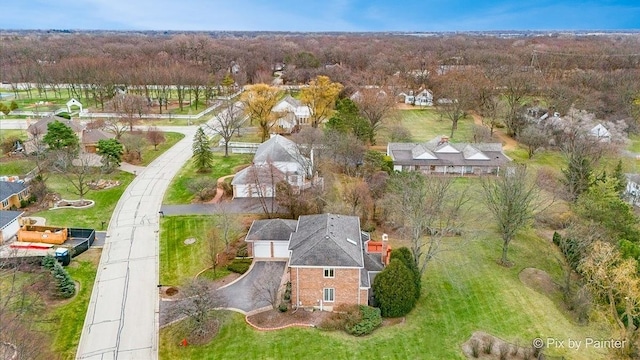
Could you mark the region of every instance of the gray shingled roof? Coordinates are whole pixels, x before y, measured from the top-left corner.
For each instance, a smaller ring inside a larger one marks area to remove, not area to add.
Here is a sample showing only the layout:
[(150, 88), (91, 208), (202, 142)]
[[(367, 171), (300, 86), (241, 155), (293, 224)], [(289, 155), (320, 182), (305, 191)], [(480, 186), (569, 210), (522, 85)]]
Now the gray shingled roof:
[(297, 231), (292, 234), (289, 246), (291, 251), (290, 266), (360, 267), (364, 266), (359, 217), (353, 216), (327, 214), (299, 216)]
[(4, 227), (17, 218), (24, 213), (21, 211), (12, 211), (0, 210), (0, 229), (4, 228)]
[(95, 144), (99, 142), (99, 140), (104, 140), (111, 139), (115, 138), (115, 135), (111, 133), (108, 133), (99, 129), (92, 129), (88, 130), (83, 130), (81, 142), (84, 144)]
[(0, 181), (0, 200), (4, 201), (9, 198), (13, 195), (17, 195), (18, 194), (26, 189), (26, 187), (23, 183), (17, 182)]
[(83, 130), (85, 128), (79, 122), (71, 120), (61, 117), (53, 115), (53, 116), (46, 117), (29, 126), (27, 130), (32, 134), (46, 134), (48, 130), (48, 124), (53, 122), (58, 121), (70, 127), (73, 131), (77, 133)]
[(245, 239), (247, 241), (265, 240), (274, 241), (288, 241), (292, 232), (296, 231), (297, 222), (296, 220), (274, 219), (270, 219), (266, 220), (254, 220)]
[(292, 162), (302, 164), (309, 162), (299, 152), (296, 143), (280, 135), (276, 135), (271, 138), (260, 145), (256, 150), (253, 161), (254, 164), (272, 162)]
[(264, 185), (274, 185), (283, 180), (286, 180), (286, 175), (274, 165), (257, 164), (259, 165), (252, 165), (236, 173), (231, 183), (233, 185), (263, 184)]
[[(500, 166), (511, 161), (502, 151), (502, 145), (499, 143), (460, 143), (442, 142), (441, 137), (437, 137), (429, 141), (421, 144), (413, 143), (388, 143), (388, 152), (393, 157), (394, 164), (403, 165), (435, 165), (458, 166), (471, 166), (475, 165), (490, 166)], [(436, 159), (417, 159), (415, 158), (425, 153), (436, 157)], [(448, 146), (450, 146), (459, 152), (437, 152)], [(485, 155), (488, 159), (470, 159), (470, 157), (479, 154)]]

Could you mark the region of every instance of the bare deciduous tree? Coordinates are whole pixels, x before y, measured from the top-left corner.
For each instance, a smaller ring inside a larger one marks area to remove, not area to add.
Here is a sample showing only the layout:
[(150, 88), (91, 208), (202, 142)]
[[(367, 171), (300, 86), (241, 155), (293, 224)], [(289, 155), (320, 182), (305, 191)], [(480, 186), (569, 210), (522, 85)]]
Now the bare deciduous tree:
[(181, 288), (183, 298), (177, 302), (171, 310), (173, 317), (178, 318), (187, 318), (190, 322), (190, 326), (191, 334), (195, 336), (205, 336), (216, 329), (219, 325), (219, 321), (213, 310), (218, 307), (223, 307), (225, 303), (224, 298), (215, 290), (211, 289), (209, 282), (200, 279), (196, 279), (191, 281)]
[(279, 292), (283, 273), (281, 268), (276, 263), (266, 262), (264, 271), (263, 272), (262, 281), (260, 281), (253, 283), (252, 293), (252, 297), (255, 302), (266, 303), (270, 305), (275, 309), (279, 306)]
[(154, 145), (154, 150), (157, 150), (157, 146), (162, 143), (166, 141), (164, 134), (161, 130), (154, 126), (147, 128), (146, 137), (150, 144)]
[(388, 209), (392, 219), (400, 226), (404, 237), (410, 240), (412, 252), (417, 266), (421, 273), (424, 273), (429, 262), (444, 250), (441, 246), (444, 237), (460, 233), (462, 225), (461, 217), (469, 198), (465, 189), (461, 191), (453, 187), (453, 177), (447, 177), (425, 176), (418, 172), (404, 172), (394, 174), (389, 181), (389, 195), (386, 200)]
[(525, 166), (515, 166), (506, 169), (500, 177), (485, 177), (481, 178), (482, 190), (482, 200), (495, 220), (503, 242), (501, 263), (506, 266), (510, 265), (507, 255), (509, 245), (519, 231), (529, 224), (541, 206), (539, 199), (539, 190), (535, 183), (529, 181), (529, 175)]
[(215, 116), (211, 125), (207, 124), (206, 126), (208, 127), (220, 136), (224, 141), (225, 157), (228, 157), (228, 149), (229, 143), (235, 132), (238, 132), (244, 122), (246, 117), (243, 111), (241, 102), (235, 102), (232, 100), (224, 100), (221, 112)]

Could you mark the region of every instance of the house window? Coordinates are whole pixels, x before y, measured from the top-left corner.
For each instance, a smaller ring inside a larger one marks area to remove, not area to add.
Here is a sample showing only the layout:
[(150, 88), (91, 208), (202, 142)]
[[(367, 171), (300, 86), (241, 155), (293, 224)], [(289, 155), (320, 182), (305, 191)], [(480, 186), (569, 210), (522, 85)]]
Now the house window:
[(8, 207), (9, 204), (8, 199), (7, 200), (3, 200), (2, 203), (2, 207), (4, 208)]
[(334, 278), (334, 268), (324, 268), (324, 278)]
[(326, 302), (334, 302), (334, 295), (335, 289), (333, 288), (324, 288), (323, 291), (323, 301)]

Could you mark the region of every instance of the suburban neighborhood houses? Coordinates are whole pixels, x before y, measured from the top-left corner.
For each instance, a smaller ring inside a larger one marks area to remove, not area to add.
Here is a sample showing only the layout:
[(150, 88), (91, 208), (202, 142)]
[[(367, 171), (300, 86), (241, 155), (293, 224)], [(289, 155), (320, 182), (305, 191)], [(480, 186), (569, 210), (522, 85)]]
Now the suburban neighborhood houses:
[[(635, 359), (640, 349), (640, 131), (639, 38), (637, 34), (528, 33), (452, 34), (358, 33), (164, 32), (0, 31), (0, 359), (263, 359), (353, 359)], [(583, 342), (583, 347), (563, 345), (569, 339)]]

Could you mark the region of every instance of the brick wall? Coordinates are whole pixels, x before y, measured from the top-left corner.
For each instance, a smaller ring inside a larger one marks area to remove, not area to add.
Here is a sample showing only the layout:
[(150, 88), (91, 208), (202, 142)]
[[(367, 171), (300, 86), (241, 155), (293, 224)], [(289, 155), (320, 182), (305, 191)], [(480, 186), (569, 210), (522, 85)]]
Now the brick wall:
[(334, 268), (334, 278), (324, 278), (324, 268), (290, 268), (290, 274), (292, 285), (292, 304), (299, 300), (302, 307), (319, 306), (318, 300), (323, 299), (323, 288), (334, 288), (334, 303), (324, 302), (323, 306), (329, 310), (333, 307), (342, 304), (367, 304), (367, 296), (358, 296), (367, 292), (361, 292), (359, 288), (360, 280), (360, 269), (354, 269)]

